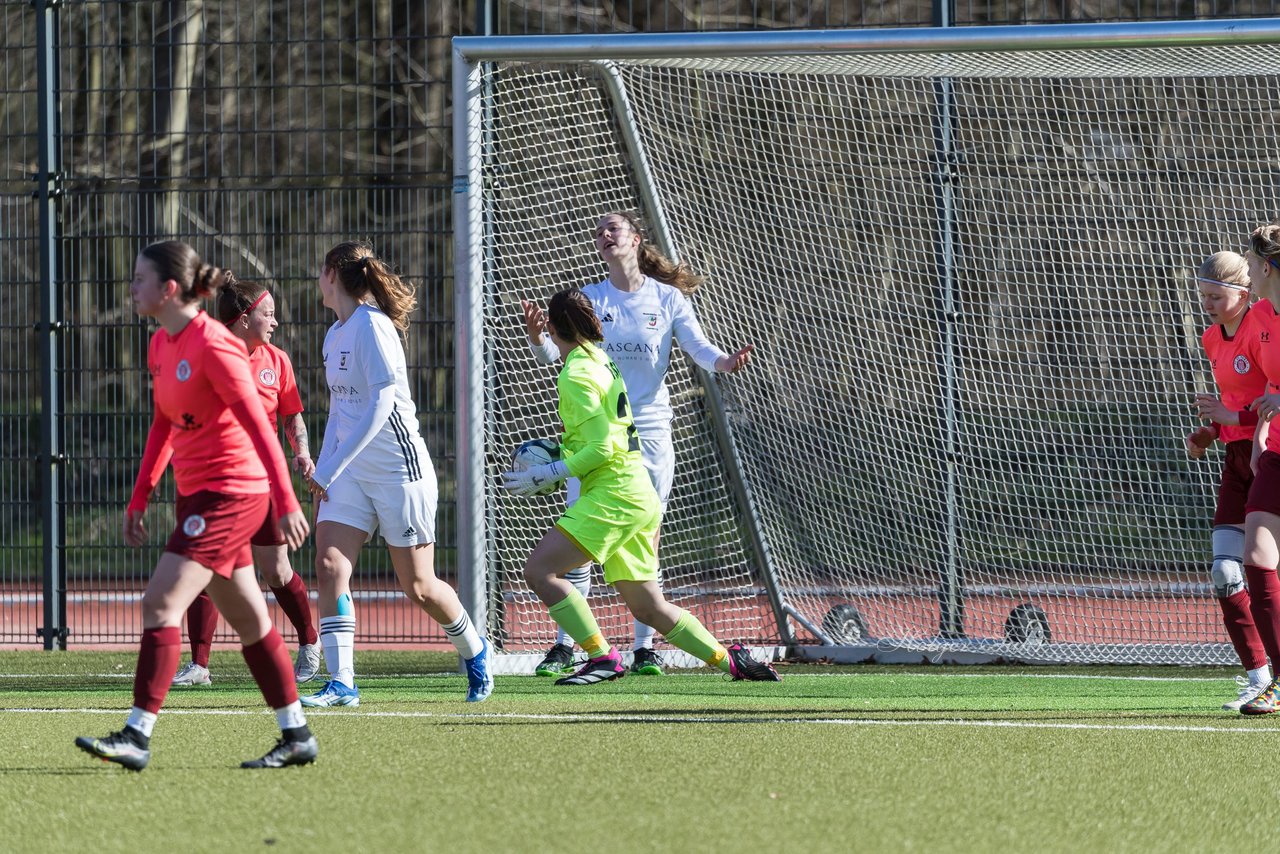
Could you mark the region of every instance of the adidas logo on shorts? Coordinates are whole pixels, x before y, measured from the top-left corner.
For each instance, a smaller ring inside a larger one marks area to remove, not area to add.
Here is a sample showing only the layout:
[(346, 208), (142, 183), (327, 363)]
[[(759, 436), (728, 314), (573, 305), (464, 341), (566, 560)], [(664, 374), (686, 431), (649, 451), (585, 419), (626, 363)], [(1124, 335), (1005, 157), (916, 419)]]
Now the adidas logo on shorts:
[(408, 538), (412, 537), (416, 535), (416, 529), (411, 526), (406, 529), (402, 535), (403, 538)]

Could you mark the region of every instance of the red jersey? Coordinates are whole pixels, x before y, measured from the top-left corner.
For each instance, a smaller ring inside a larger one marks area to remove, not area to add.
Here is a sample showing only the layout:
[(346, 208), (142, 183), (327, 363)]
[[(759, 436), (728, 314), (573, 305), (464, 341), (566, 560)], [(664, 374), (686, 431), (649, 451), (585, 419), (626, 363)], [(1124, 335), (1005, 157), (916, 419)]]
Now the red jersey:
[[(201, 310), (178, 334), (172, 336), (162, 328), (154, 333), (149, 343), (148, 368), (153, 384), (154, 415), (129, 510), (143, 510), (171, 455), (178, 492), (187, 496), (203, 490), (233, 494), (258, 494), (270, 492), (278, 514), (283, 515), (300, 509), (280, 446), (270, 426), (249, 367), (248, 351), (243, 342)], [(270, 478), (262, 460), (271, 461)]]
[(289, 418), (304, 411), (291, 362), (284, 350), (267, 343), (254, 349), (249, 355), (250, 368), (262, 403), (273, 429), (278, 429), (278, 418)]
[[(1202, 344), (1209, 359), (1222, 402), (1231, 411), (1242, 412), (1266, 390), (1267, 380), (1261, 357), (1261, 332), (1268, 315), (1275, 316), (1271, 304), (1264, 300), (1246, 309), (1234, 335), (1228, 336), (1220, 323), (1207, 328), (1202, 336)], [(1219, 425), (1219, 437), (1224, 443), (1241, 440), (1252, 440), (1255, 432), (1256, 418), (1253, 423), (1237, 425)]]
[[(1260, 300), (1250, 309), (1249, 314), (1255, 325), (1252, 333), (1258, 342), (1258, 359), (1267, 380), (1266, 394), (1280, 394), (1280, 316), (1269, 300)], [(1280, 425), (1273, 424), (1268, 433), (1266, 450), (1280, 451)]]

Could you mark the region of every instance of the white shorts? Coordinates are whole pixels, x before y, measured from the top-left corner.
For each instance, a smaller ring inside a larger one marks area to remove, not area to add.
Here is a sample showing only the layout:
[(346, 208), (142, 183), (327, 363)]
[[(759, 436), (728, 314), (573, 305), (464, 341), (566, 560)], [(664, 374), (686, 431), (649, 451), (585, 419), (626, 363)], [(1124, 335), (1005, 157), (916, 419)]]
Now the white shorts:
[(328, 521), (344, 524), (364, 531), (371, 536), (380, 529), (388, 546), (407, 547), (435, 543), (435, 524), (438, 499), (437, 483), (434, 471), (428, 468), (423, 478), (413, 483), (371, 483), (340, 475), (328, 488), (328, 501), (321, 501), (316, 523)]
[[(668, 498), (673, 485), (675, 457), (671, 434), (666, 432), (652, 439), (641, 438), (641, 446), (642, 460), (659, 499), (661, 512), (665, 515)], [(566, 485), (566, 506), (572, 506), (578, 499), (581, 489), (579, 478), (568, 478)]]

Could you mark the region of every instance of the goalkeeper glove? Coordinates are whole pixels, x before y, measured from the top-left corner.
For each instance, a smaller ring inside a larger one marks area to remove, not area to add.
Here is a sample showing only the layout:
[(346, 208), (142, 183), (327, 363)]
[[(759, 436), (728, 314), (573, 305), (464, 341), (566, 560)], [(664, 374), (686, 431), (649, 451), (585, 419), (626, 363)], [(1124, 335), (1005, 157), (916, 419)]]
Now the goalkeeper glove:
[(534, 466), (522, 471), (510, 471), (502, 473), (504, 489), (523, 496), (532, 496), (549, 489), (569, 477), (569, 470), (563, 461), (556, 461), (551, 463)]

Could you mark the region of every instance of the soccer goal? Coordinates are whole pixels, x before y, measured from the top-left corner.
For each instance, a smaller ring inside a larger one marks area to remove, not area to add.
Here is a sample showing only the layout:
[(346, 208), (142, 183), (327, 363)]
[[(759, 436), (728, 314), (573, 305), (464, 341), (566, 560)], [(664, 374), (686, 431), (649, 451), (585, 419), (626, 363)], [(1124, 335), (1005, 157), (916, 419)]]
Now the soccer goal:
[[(519, 575), (525, 557), (562, 507), (562, 497), (510, 498), (497, 485), (513, 448), (526, 439), (556, 435), (555, 372), (536, 363), (526, 342), (519, 301), (604, 277), (590, 234), (601, 213), (638, 209), (661, 247), (709, 277), (693, 301), (707, 335), (726, 348), (754, 341), (757, 359), (744, 373), (710, 378), (679, 356), (672, 361), (677, 473), (660, 543), (665, 592), (724, 639), (831, 659), (1225, 663), (1233, 660), (1208, 579), (1210, 523), (1221, 451), (1200, 464), (1186, 460), (1181, 437), (1196, 426), (1191, 397), (1213, 383), (1198, 343), (1204, 325), (1190, 273), (1206, 254), (1242, 247), (1251, 229), (1280, 215), (1280, 19), (1142, 24), (852, 31), (455, 39), (459, 560), (464, 598), (509, 653), (536, 653), (550, 644), (554, 627)], [(592, 601), (610, 638), (626, 648), (631, 619), (597, 576)]]

